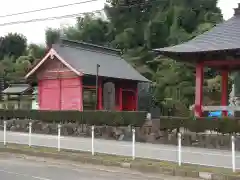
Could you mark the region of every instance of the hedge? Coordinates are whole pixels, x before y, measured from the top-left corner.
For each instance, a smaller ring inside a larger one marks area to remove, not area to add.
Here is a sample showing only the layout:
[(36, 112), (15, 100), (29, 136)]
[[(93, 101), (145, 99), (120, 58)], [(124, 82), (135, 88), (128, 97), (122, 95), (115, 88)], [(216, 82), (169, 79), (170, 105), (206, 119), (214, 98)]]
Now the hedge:
[(25, 119), (39, 120), (47, 122), (58, 122), (67, 121), (76, 122), (81, 124), (96, 125), (122, 126), (126, 126), (130, 125), (135, 126), (141, 126), (144, 124), (146, 117), (146, 112), (135, 111), (129, 112), (131, 111), (122, 111), (124, 112), (116, 111), (82, 111), (84, 112), (78, 111), (60, 111), (38, 110), (0, 110), (0, 118), (5, 119), (10, 119), (14, 118)]
[(235, 118), (233, 117), (216, 118), (208, 117), (200, 118), (186, 117), (160, 117), (160, 129), (166, 129), (170, 130), (182, 127), (187, 129), (193, 132), (203, 132), (207, 130), (216, 131), (216, 132), (225, 133), (240, 133), (240, 118), (238, 117)]
[[(122, 126), (127, 126), (129, 125), (141, 127), (144, 123), (146, 119), (146, 112), (136, 111), (131, 112), (129, 111), (82, 111), (59, 111), (37, 110), (0, 110), (0, 119), (10, 119), (14, 118), (25, 119), (40, 120), (46, 122), (61, 122), (65, 121), (70, 122), (75, 122), (80, 124), (97, 125)], [(240, 117), (232, 118), (234, 117), (216, 118), (207, 117), (202, 118), (184, 117), (160, 117), (160, 129), (171, 130), (182, 127), (187, 129), (193, 132), (203, 132), (207, 130), (211, 130), (216, 131), (222, 133), (240, 133)]]

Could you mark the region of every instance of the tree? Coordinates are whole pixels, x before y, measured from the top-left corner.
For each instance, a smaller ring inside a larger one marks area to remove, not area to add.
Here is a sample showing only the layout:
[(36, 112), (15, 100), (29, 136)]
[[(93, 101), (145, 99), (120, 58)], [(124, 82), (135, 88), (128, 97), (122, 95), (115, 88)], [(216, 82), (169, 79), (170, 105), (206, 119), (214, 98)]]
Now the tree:
[(5, 56), (0, 62), (0, 75), (8, 82), (12, 79), (11, 76), (11, 75), (14, 71), (14, 59), (13, 57)]
[[(151, 52), (151, 49), (164, 47), (181, 43), (190, 39), (204, 32), (223, 20), (221, 12), (217, 5), (217, 0), (193, 0), (190, 2), (186, 0), (173, 1), (169, 0), (157, 1), (151, 0), (146, 1), (142, 0), (138, 1), (122, 1), (112, 0), (109, 4), (104, 7), (108, 18), (115, 28), (116, 35), (112, 45), (115, 47), (123, 49), (125, 56), (134, 66), (140, 67), (144, 67), (144, 72), (147, 72), (149, 76), (154, 83), (155, 88), (154, 95), (159, 102), (164, 102), (166, 98), (170, 98), (175, 101), (180, 101), (187, 106), (191, 105), (194, 100), (194, 88), (195, 80), (194, 69), (182, 63), (164, 57), (154, 58)], [(213, 78), (213, 76), (209, 76), (209, 78)], [(175, 95), (180, 92), (180, 95)]]
[(31, 61), (32, 63), (33, 59), (31, 56), (20, 56), (20, 57), (16, 59), (12, 57), (6, 56), (5, 56), (3, 60), (0, 61), (0, 75), (4, 77), (5, 81), (8, 83), (18, 82), (22, 80), (31, 66)]
[(0, 50), (0, 59), (3, 59), (4, 56), (11, 56), (17, 58), (20, 56), (25, 54), (27, 46), (27, 41), (25, 37), (23, 35), (15, 33), (9, 33), (9, 34), (5, 36), (0, 38), (0, 45), (1, 43)]
[[(32, 56), (34, 59), (41, 59), (45, 54), (47, 50), (45, 46), (41, 45), (34, 44), (30, 44), (28, 47), (27, 52), (28, 50), (28, 55)], [(32, 61), (31, 63), (33, 63)]]
[(48, 28), (45, 33), (46, 44), (48, 48), (51, 48), (52, 46), (52, 44), (57, 43), (55, 42), (59, 41), (61, 33), (60, 34), (60, 29), (56, 29)]
[(75, 26), (74, 27), (70, 27), (65, 29), (64, 32), (65, 37), (72, 40), (77, 40), (95, 44), (102, 45), (108, 45), (109, 40), (110, 42), (112, 41), (111, 37), (110, 30), (109, 22), (105, 21), (100, 18), (95, 16), (95, 14), (88, 14), (83, 17), (81, 17), (77, 18), (77, 21)]
[(20, 79), (23, 78), (31, 67), (31, 62), (33, 62), (33, 57), (29, 56), (20, 56), (16, 61), (14, 64), (13, 69), (14, 67), (14, 73), (12, 73), (12, 77), (14, 80), (18, 80), (20, 77)]

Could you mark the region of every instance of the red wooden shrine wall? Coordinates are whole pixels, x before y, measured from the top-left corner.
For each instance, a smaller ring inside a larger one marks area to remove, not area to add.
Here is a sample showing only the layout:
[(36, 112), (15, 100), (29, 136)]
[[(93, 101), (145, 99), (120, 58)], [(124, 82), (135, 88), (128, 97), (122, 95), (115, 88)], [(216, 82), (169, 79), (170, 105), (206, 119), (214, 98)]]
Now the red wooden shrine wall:
[(71, 71), (59, 61), (55, 59), (51, 61), (49, 58), (42, 66), (37, 73), (39, 93), (39, 103), (40, 109), (45, 110), (82, 110), (82, 83), (81, 78)]
[[(82, 77), (77, 76), (75, 73), (70, 70), (57, 59), (49, 59), (37, 70), (36, 74), (38, 79), (39, 97), (39, 105), (40, 109), (45, 110), (83, 110), (83, 84)], [(137, 82), (130, 81), (126, 80), (116, 80), (115, 82), (116, 94), (116, 110), (125, 111), (133, 111), (137, 110), (137, 102), (138, 98), (137, 86)], [(98, 96), (98, 109), (101, 110), (103, 109), (103, 102), (102, 95), (103, 97), (102, 88), (102, 77), (99, 77)]]

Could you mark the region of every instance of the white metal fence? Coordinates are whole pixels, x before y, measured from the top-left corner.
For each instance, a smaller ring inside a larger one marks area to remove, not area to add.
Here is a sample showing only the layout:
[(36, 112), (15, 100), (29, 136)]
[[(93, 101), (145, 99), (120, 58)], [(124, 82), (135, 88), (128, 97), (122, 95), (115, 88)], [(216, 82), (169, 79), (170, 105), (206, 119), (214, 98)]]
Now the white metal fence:
[(231, 151), (212, 150), (208, 149), (187, 147), (182, 147), (182, 136), (180, 132), (178, 135), (178, 146), (162, 145), (157, 145), (145, 143), (136, 143), (135, 138), (135, 128), (132, 129), (132, 142), (114, 141), (98, 139), (95, 138), (94, 125), (92, 128), (91, 139), (87, 138), (78, 138), (61, 136), (61, 124), (58, 124), (58, 132), (57, 136), (49, 135), (36, 134), (32, 133), (32, 122), (29, 123), (29, 133), (22, 133), (7, 131), (7, 123), (8, 122), (4, 121), (3, 131), (0, 131), (0, 139), (6, 147), (7, 143), (28, 144), (29, 147), (34, 146), (38, 146), (53, 147), (57, 148), (57, 151), (61, 151), (61, 149), (67, 149), (85, 151), (90, 151), (94, 157), (95, 152), (127, 156), (131, 156), (133, 160), (137, 157), (177, 162), (180, 167), (184, 163), (196, 164), (200, 165), (220, 167), (231, 168), (233, 172), (240, 168), (240, 153), (235, 151), (235, 138), (233, 135), (231, 138)]

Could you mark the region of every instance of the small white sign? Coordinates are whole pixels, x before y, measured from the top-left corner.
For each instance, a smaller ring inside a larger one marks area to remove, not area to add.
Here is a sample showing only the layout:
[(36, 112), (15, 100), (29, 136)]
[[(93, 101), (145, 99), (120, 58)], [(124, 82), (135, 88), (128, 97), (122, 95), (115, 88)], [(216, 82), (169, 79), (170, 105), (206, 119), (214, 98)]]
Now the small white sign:
[(240, 111), (240, 106), (203, 106), (202, 110), (205, 111)]

